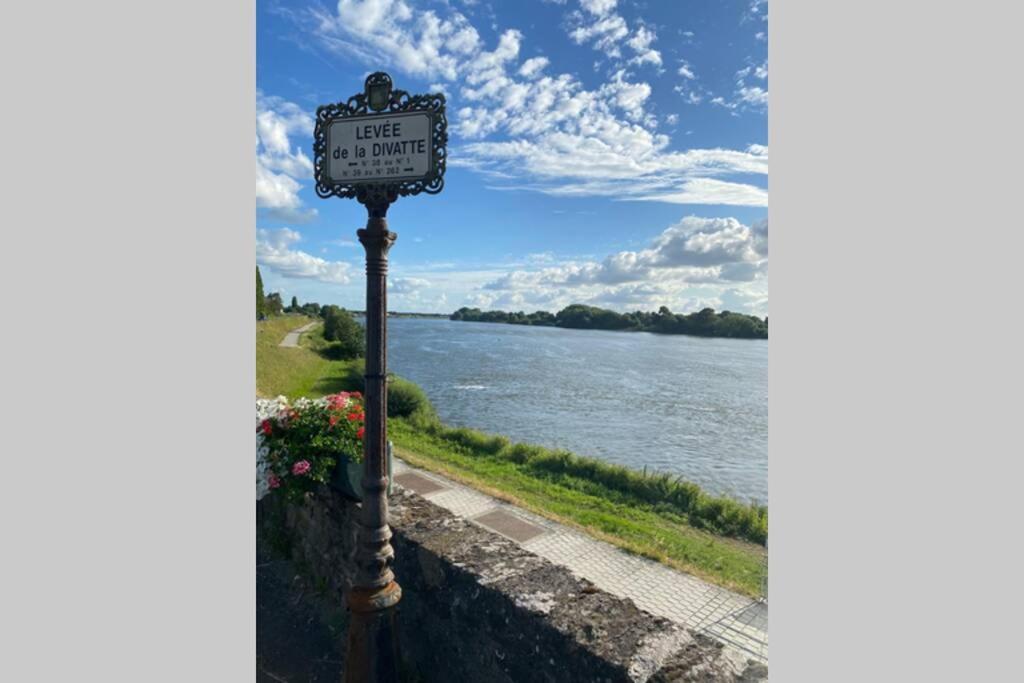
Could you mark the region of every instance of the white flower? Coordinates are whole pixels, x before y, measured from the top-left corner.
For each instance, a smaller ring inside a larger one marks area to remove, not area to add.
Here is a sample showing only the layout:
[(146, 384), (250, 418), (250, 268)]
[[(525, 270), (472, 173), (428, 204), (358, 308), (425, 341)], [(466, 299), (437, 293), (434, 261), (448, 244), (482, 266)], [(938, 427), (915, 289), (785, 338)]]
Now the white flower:
[[(257, 431), (256, 452), (256, 499), (259, 500), (269, 492), (269, 486), (267, 480), (269, 471), (267, 461), (268, 449), (262, 434)], [(263, 420), (277, 417), (282, 409), (287, 405), (286, 398), (283, 406), (280, 400), (285, 397), (279, 397), (273, 400), (263, 399), (256, 399), (256, 428), (258, 429)]]

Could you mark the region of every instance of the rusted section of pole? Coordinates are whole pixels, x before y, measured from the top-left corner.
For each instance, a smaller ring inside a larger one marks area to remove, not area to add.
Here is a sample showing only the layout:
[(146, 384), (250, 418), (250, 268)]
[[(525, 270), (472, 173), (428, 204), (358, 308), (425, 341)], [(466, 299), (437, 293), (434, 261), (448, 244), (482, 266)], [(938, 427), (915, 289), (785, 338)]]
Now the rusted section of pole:
[(388, 251), (398, 236), (388, 230), (386, 216), (388, 204), (368, 205), (368, 225), (356, 234), (366, 250), (366, 334), (364, 463), (362, 513), (356, 559), (357, 569), (353, 588), (348, 597), (352, 620), (349, 631), (345, 678), (346, 683), (398, 683), (398, 649), (394, 613), (401, 596), (401, 588), (395, 580), (391, 567), (394, 556), (388, 519), (386, 446), (387, 442), (386, 335), (387, 311), (386, 288)]

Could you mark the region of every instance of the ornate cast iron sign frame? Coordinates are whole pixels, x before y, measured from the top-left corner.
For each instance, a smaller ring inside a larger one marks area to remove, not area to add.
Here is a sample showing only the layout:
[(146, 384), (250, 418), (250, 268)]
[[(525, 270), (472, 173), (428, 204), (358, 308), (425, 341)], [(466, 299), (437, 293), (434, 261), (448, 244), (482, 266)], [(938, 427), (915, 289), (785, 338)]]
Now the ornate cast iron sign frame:
[[(392, 79), (385, 72), (376, 72), (366, 78), (364, 92), (350, 97), (347, 101), (317, 107), (313, 151), (317, 195), (322, 198), (332, 197), (355, 198), (366, 206), (378, 206), (393, 203), (400, 196), (415, 195), (420, 193), (437, 194), (443, 189), (446, 166), (447, 124), (445, 109), (446, 101), (443, 93), (412, 95), (405, 91), (392, 88)], [(339, 180), (331, 178), (328, 173), (329, 161), (328, 132), (333, 122), (346, 119), (361, 118), (371, 121), (379, 114), (425, 113), (429, 116), (430, 130), (429, 168), (424, 175), (411, 178), (397, 178), (393, 181), (377, 179), (362, 181), (351, 179)]]

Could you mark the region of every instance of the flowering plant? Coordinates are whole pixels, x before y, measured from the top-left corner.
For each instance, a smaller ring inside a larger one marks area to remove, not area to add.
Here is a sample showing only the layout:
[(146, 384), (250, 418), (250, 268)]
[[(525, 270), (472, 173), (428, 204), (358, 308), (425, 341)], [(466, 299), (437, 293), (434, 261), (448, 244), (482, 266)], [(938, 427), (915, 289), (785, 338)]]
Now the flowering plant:
[(297, 500), (320, 483), (328, 482), (337, 463), (341, 461), (362, 462), (365, 414), (360, 392), (343, 392), (314, 400), (300, 398), (291, 406), (284, 396), (272, 401), (257, 401), (257, 434), (261, 442), (258, 446), (257, 470), (263, 481), (257, 481), (261, 494), (280, 487), (288, 499)]

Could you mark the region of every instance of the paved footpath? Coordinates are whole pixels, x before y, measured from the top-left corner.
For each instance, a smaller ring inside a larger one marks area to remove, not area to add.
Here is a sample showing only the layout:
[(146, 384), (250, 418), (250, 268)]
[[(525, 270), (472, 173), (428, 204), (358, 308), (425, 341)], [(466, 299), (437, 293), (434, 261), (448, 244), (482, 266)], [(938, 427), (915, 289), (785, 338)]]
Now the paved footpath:
[(281, 347), (298, 347), (299, 338), (301, 334), (311, 329), (319, 323), (315, 321), (287, 333), (285, 337), (279, 345)]
[(609, 593), (632, 600), (640, 609), (671, 620), (723, 642), (766, 664), (768, 660), (767, 628), (768, 612), (766, 600), (753, 600), (648, 559), (636, 556), (575, 530), (489, 496), (437, 474), (414, 468), (395, 457), (392, 464), (395, 484), (418, 493), (434, 503), (480, 526), (508, 537), (524, 548), (570, 570)]

